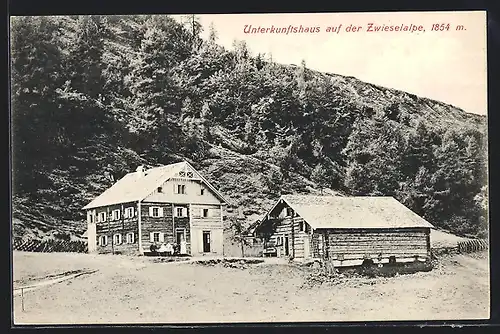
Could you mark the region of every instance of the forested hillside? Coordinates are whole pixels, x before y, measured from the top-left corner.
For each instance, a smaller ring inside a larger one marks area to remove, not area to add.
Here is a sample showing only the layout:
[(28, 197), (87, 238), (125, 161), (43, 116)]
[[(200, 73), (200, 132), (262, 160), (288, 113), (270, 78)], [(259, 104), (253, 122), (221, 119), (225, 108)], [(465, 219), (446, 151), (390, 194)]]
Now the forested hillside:
[(252, 54), (244, 42), (235, 42), (232, 51), (217, 45), (217, 32), (212, 28), (208, 41), (200, 39), (201, 27), (194, 16), (184, 23), (166, 16), (76, 16), (72, 17), (18, 17), (11, 20), (13, 187), (13, 234), (40, 237), (49, 234), (65, 237), (85, 231), (83, 206), (118, 179), (141, 164), (155, 166), (187, 159), (226, 195), (250, 223), (282, 193), (317, 192), (327, 189), (348, 195), (391, 195), (436, 225), (460, 234), (481, 235), (487, 230), (487, 181), (486, 118), (471, 114), (447, 104), (362, 82), (355, 78), (312, 71), (303, 63), (297, 66), (276, 64), (269, 55)]

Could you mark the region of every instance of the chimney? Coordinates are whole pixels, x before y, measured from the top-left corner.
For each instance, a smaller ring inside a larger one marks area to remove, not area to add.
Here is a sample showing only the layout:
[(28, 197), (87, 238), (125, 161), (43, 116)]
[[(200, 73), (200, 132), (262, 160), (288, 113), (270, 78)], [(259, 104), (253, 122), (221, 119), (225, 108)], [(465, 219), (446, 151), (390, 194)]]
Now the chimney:
[(137, 178), (142, 178), (144, 175), (144, 166), (142, 165), (140, 166), (138, 166), (136, 170), (137, 174)]

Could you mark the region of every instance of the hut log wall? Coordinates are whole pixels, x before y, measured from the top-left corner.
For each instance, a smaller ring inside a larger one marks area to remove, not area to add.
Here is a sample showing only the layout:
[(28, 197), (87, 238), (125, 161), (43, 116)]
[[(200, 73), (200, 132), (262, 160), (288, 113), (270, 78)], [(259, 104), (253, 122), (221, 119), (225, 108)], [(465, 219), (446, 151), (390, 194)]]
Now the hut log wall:
[(376, 260), (380, 258), (387, 259), (393, 255), (396, 259), (419, 257), (425, 258), (429, 256), (430, 251), (428, 241), (430, 230), (425, 228), (419, 229), (414, 229), (391, 229), (369, 230), (342, 230), (332, 229), (315, 231), (314, 235), (312, 239), (313, 256), (318, 258), (327, 257), (336, 260), (362, 260), (366, 258), (370, 258)]

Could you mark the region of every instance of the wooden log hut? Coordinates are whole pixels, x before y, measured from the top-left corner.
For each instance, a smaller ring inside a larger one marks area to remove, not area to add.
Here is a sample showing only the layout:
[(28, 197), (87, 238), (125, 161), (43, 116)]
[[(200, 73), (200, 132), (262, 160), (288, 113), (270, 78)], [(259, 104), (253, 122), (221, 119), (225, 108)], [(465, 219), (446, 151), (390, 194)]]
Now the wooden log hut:
[(275, 248), (277, 257), (289, 257), (297, 260), (318, 259), (327, 259), (336, 266), (340, 267), (361, 265), (365, 260), (371, 260), (375, 263), (406, 262), (430, 259), (430, 229), (434, 226), (392, 197), (354, 197), (299, 195), (284, 195), (276, 202), (260, 221), (254, 232), (256, 236), (264, 239), (266, 248)]

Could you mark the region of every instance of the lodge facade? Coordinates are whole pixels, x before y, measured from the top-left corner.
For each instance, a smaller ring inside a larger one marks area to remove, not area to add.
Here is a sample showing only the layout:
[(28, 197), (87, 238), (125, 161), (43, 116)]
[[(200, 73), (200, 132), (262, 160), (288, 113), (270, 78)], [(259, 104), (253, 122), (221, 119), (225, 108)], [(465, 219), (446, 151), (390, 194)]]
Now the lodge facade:
[(125, 176), (83, 208), (87, 214), (87, 226), (88, 250), (92, 253), (146, 254), (153, 253), (167, 246), (171, 246), (177, 254), (194, 256), (205, 255), (223, 255), (223, 217), (224, 207), (227, 203), (223, 196), (197, 171), (187, 161), (175, 164), (153, 168), (147, 170), (141, 165), (136, 171)]

